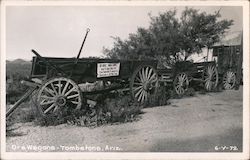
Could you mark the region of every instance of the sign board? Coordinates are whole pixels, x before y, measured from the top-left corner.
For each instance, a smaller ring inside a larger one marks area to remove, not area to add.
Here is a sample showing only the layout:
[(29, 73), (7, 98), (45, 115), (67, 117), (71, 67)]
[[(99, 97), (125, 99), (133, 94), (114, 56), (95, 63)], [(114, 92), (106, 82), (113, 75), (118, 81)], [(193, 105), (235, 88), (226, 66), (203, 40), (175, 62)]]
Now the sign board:
[(120, 64), (121, 63), (97, 63), (97, 78), (105, 77), (118, 76), (119, 76)]

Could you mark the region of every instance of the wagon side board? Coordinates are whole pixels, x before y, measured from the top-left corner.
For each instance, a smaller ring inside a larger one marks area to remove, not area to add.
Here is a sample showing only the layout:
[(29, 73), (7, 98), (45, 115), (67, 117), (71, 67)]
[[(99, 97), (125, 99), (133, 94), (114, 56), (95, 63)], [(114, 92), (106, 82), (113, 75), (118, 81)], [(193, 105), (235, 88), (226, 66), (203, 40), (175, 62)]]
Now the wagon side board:
[[(135, 70), (137, 68), (141, 65), (150, 65), (154, 67), (155, 69), (157, 66), (157, 61), (151, 60), (140, 61), (138, 60), (123, 60), (105, 59), (85, 58), (79, 59), (79, 60), (76, 66), (75, 67), (73, 61), (74, 63), (75, 58), (55, 58), (45, 57), (46, 60), (55, 65), (62, 70), (67, 73), (67, 75), (77, 83), (92, 82), (99, 80), (128, 80), (131, 76)], [(37, 57), (33, 57), (32, 69), (31, 74), (31, 78), (43, 78), (47, 76), (50, 74), (52, 68), (45, 64), (42, 60)], [(107, 72), (111, 71), (114, 73), (107, 73), (102, 75), (98, 75), (98, 69), (99, 71), (101, 66), (104, 71)], [(75, 68), (72, 70), (73, 66)]]

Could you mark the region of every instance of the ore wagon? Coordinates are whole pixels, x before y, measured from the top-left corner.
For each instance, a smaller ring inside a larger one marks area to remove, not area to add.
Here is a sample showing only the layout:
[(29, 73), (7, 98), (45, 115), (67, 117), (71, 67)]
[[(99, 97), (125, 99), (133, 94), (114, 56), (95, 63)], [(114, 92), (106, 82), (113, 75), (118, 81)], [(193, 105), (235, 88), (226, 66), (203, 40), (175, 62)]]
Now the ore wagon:
[(166, 82), (167, 85), (169, 85), (173, 86), (173, 89), (177, 95), (183, 95), (188, 89), (191, 81), (195, 81), (198, 82), (203, 85), (204, 89), (207, 91), (211, 91), (215, 89), (217, 87), (219, 78), (218, 76), (218, 72), (215, 61), (203, 62), (195, 63), (188, 61), (179, 61), (181, 62), (176, 62), (171, 68), (167, 69), (159, 69), (158, 72), (161, 81)]
[(95, 99), (87, 98), (91, 95), (100, 93), (104, 94), (111, 91), (116, 90), (128, 91), (134, 100), (141, 104), (145, 103), (149, 98), (152, 95), (156, 93), (158, 87), (157, 60), (124, 60), (110, 59), (88, 58), (79, 58), (81, 51), (89, 31), (88, 29), (79, 52), (76, 58), (44, 57), (34, 50), (31, 51), (37, 56), (33, 57), (31, 74), (29, 80), (23, 81), (23, 84), (30, 86), (31, 88), (7, 113), (7, 117), (26, 99), (37, 89), (37, 95), (35, 101), (40, 114), (44, 116), (51, 114), (62, 108), (69, 107), (75, 110), (79, 109), (83, 106), (83, 102), (89, 105), (95, 105), (96, 103)]

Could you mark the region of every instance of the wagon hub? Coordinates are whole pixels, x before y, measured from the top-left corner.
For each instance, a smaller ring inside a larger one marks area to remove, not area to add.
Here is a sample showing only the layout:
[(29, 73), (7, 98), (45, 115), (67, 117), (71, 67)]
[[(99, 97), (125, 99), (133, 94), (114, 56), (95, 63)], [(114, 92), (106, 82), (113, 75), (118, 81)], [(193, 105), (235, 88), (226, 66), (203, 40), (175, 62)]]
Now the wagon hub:
[(143, 83), (143, 89), (146, 91), (150, 91), (152, 88), (152, 84), (151, 83), (146, 81), (146, 82)]
[(56, 98), (56, 104), (59, 106), (64, 106), (66, 103), (66, 101), (65, 97), (61, 96), (60, 96)]

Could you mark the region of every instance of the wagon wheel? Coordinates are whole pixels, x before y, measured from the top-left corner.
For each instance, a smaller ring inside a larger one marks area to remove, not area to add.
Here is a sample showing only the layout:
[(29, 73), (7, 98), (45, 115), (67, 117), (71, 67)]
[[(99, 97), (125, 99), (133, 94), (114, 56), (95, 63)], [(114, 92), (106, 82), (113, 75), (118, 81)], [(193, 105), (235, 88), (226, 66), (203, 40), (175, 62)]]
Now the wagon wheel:
[(155, 94), (157, 92), (158, 84), (158, 75), (155, 69), (151, 66), (145, 65), (147, 66), (142, 66), (136, 69), (131, 78), (130, 83), (130, 89), (132, 97), (137, 101), (142, 104), (146, 102), (150, 97), (150, 96)]
[(80, 109), (80, 108), (82, 104), (82, 98), (80, 90), (76, 83), (71, 80), (67, 78), (60, 77), (58, 78), (54, 78), (50, 80), (47, 81), (40, 89), (37, 96), (37, 106), (40, 113), (44, 116), (57, 113), (59, 110), (66, 109)]
[(215, 65), (210, 65), (206, 67), (203, 73), (204, 85), (205, 89), (208, 91), (210, 91), (216, 88), (218, 84), (218, 73), (217, 69)]
[(174, 86), (175, 92), (179, 95), (183, 95), (187, 90), (189, 85), (189, 81), (188, 76), (186, 73), (183, 72), (178, 74), (177, 75), (174, 80)]
[(229, 90), (234, 88), (236, 83), (236, 74), (232, 71), (230, 70), (226, 72), (223, 76), (223, 85), (224, 89)]

